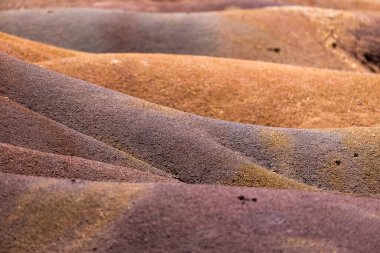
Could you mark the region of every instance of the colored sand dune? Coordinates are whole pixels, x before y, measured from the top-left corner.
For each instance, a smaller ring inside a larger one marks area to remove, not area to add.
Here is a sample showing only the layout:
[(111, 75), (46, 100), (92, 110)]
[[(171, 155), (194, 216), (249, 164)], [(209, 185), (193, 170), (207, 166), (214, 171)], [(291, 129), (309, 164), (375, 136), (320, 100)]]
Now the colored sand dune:
[(0, 228), (0, 252), (377, 252), (380, 247), (380, 161), (380, 113), (379, 1), (237, 0), (167, 0), (157, 1), (116, 0), (62, 0), (46, 1), (0, 0)]

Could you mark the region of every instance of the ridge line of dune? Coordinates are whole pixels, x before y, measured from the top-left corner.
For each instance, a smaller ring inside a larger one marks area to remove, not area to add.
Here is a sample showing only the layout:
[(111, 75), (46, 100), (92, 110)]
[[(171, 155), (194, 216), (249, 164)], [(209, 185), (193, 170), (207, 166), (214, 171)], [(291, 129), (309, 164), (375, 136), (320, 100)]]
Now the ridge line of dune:
[(149, 172), (135, 169), (124, 166), (119, 166), (75, 156), (70, 156), (45, 152), (40, 151), (0, 142), (0, 150), (1, 154), (0, 161), (0, 172), (7, 173), (30, 176), (40, 176), (54, 178), (76, 179), (94, 181), (106, 181), (129, 182), (166, 182), (173, 183), (177, 181), (173, 179), (156, 175)]
[[(32, 114), (29, 116), (36, 117), (43, 124), (50, 124), (49, 129), (52, 126), (60, 131), (64, 131), (65, 135), (67, 133), (71, 135), (80, 135), (76, 138), (85, 139), (90, 139), (85, 142), (91, 142), (100, 143), (100, 144), (104, 150), (111, 149), (110, 151), (116, 150), (114, 151), (120, 152), (119, 159), (113, 161), (111, 160), (107, 162), (105, 159), (108, 158), (107, 156), (99, 157), (95, 160), (95, 154), (83, 154), (81, 158), (112, 164), (120, 166), (124, 166), (128, 165), (136, 169), (143, 171), (148, 171), (154, 174), (165, 176), (169, 176), (164, 172), (143, 161), (142, 161), (128, 153), (126, 151), (108, 144), (104, 140), (100, 140), (84, 133), (79, 132), (74, 129), (40, 113), (25, 107), (25, 106), (10, 98), (3, 96), (0, 90), (0, 102), (5, 103), (19, 110), (26, 114)], [(67, 147), (63, 146), (63, 139), (56, 148), (55, 146), (56, 151), (50, 150), (50, 152), (63, 155), (70, 155), (74, 151), (66, 150), (60, 150)], [(39, 148), (41, 152), (45, 152), (50, 148), (48, 147), (42, 149)], [(23, 148), (31, 148), (32, 144), (28, 144)], [(3, 124), (5, 124), (6, 128), (10, 128), (4, 120)], [(16, 143), (8, 143), (13, 145)]]

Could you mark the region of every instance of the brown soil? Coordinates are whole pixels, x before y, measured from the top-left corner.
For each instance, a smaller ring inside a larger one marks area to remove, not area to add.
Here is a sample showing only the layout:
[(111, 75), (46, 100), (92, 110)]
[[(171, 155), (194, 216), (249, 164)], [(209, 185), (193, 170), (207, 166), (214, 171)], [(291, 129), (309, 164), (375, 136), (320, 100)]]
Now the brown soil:
[(26, 108), (18, 104), (6, 97), (0, 96), (1, 113), (0, 116), (0, 142), (7, 143), (18, 146), (50, 153), (81, 157), (87, 159), (118, 165), (125, 166), (146, 171), (162, 174), (162, 172), (143, 162), (135, 158), (125, 150), (116, 148), (106, 144), (95, 135), (95, 138), (84, 135), (74, 130), (45, 117)]
[(333, 71), (290, 66), (268, 63), (204, 57), (165, 55), (139, 54), (107, 54), (103, 55), (88, 55), (41, 63), (39, 65), (58, 72), (153, 102), (165, 106), (197, 114), (231, 121), (280, 127), (313, 128), (333, 128), (357, 126), (369, 126), (378, 125), (380, 121), (380, 77), (375, 75)]
[[(281, 127), (312, 128), (329, 128), (377, 125), (380, 120), (378, 110), (379, 93), (378, 89), (379, 79), (377, 75), (360, 74), (278, 65), (270, 63), (188, 56), (137, 54), (120, 54), (92, 55), (72, 51), (67, 56), (59, 53), (64, 50), (54, 47), (54, 54), (49, 54), (49, 46), (39, 43), (29, 42), (19, 38), (2, 34), (0, 50), (30, 62), (38, 62), (42, 60), (39, 65), (59, 72), (162, 105), (205, 116), (238, 122)], [(34, 55), (29, 52), (39, 52)]]
[(146, 182), (161, 183), (173, 183), (177, 181), (173, 179), (157, 176), (150, 173), (137, 170), (125, 167), (115, 166), (108, 164), (80, 158), (73, 156), (64, 156), (27, 149), (7, 144), (0, 143), (0, 151), (1, 155), (0, 160), (0, 172), (24, 175), (63, 178), (68, 178), (74, 180), (78, 179), (96, 181), (114, 181), (136, 183)]
[(307, 185), (320, 188), (364, 195), (378, 194), (380, 190), (378, 164), (376, 158), (380, 151), (377, 140), (379, 135), (379, 128), (357, 129), (316, 131), (269, 128), (208, 119), (152, 104), (75, 79), (71, 79), (65, 76), (21, 62), (6, 55), (2, 55), (0, 69), (3, 74), (1, 78), (3, 85), (0, 90), (3, 95), (35, 112), (88, 136), (100, 140), (106, 144), (120, 150), (127, 150), (131, 156), (155, 168), (169, 173), (188, 183), (204, 183), (287, 188), (308, 189)]
[(0, 210), (0, 225), (7, 228), (0, 233), (0, 251), (5, 252), (138, 252), (229, 252), (335, 252), (375, 252), (379, 246), (378, 238), (374, 235), (380, 234), (380, 200), (346, 197), (330, 194), (240, 188), (230, 188), (211, 186), (203, 186), (148, 184), (122, 184), (77, 182), (1, 174), (0, 181), (0, 200), (2, 204)]
[(0, 9), (56, 6), (71, 7), (96, 7), (85, 9), (51, 9), (0, 11), (0, 30), (53, 45), (93, 52), (115, 52), (115, 54), (95, 54), (68, 50), (0, 33), (0, 226), (0, 252), (290, 252), (376, 252), (380, 247), (380, 177), (380, 151), (379, 102), (380, 43), (379, 14), (375, 12), (356, 12), (348, 9), (376, 10), (379, 1), (356, 0), (308, 1), (244, 0), (232, 1), (240, 8), (254, 8), (293, 3), (343, 9), (347, 11), (285, 6), (256, 9), (198, 13), (150, 13), (128, 12), (123, 10), (174, 11), (192, 12), (230, 9), (232, 0), (109, 1), (81, 0), (26, 1), (2, 0)]
[[(356, 71), (378, 71), (379, 62), (377, 53), (379, 43), (378, 14), (368, 14), (299, 7), (276, 7), (254, 10), (241, 10), (207, 13), (181, 13), (169, 14), (133, 13), (116, 10), (72, 9), (54, 9), (48, 13), (44, 10), (4, 11), (0, 13), (0, 30), (23, 37), (66, 48), (95, 52), (126, 52), (167, 53), (214, 56), (264, 61), (314, 67)], [(36, 22), (29, 22), (32, 18)]]
[(84, 53), (80, 53), (75, 51), (64, 49), (59, 48), (24, 39), (0, 32), (0, 51), (11, 55), (28, 62), (35, 62), (52, 60), (75, 56), (80, 55), (84, 55)]

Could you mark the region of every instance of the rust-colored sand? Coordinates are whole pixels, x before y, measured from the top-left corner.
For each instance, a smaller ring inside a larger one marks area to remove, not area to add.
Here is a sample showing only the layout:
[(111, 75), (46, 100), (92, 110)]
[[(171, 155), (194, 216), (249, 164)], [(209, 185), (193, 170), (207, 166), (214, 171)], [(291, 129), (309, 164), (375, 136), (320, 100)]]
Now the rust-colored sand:
[(371, 126), (378, 125), (380, 121), (380, 77), (376, 75), (323, 70), (267, 63), (205, 57), (140, 54), (107, 54), (103, 55), (88, 55), (41, 63), (39, 65), (73, 77), (81, 79), (162, 105), (205, 116), (238, 122), (280, 127), (313, 128), (333, 128), (357, 126)]
[(0, 50), (1, 52), (9, 54), (25, 61), (33, 63), (34, 62), (53, 60), (58, 59), (80, 55), (84, 55), (84, 53), (80, 53), (75, 51), (64, 49), (59, 48), (36, 42), (24, 39), (0, 32)]

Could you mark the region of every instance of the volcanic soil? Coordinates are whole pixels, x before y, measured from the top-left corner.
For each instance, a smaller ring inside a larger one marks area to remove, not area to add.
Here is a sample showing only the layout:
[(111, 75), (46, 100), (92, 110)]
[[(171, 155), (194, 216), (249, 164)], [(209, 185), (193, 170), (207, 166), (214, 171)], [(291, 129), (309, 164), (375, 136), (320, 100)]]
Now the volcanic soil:
[(106, 88), (115, 90), (162, 105), (180, 110), (197, 114), (230, 121), (278, 127), (307, 128), (335, 128), (359, 126), (376, 126), (380, 121), (380, 79), (378, 75), (316, 69), (269, 63), (204, 57), (168, 55), (140, 54), (104, 54), (92, 55), (88, 54), (81, 56), (38, 63), (41, 66), (77, 78), (101, 85)]
[[(81, 0), (28, 1), (2, 0), (0, 4), (0, 67), (0, 225), (0, 252), (269, 252), (376, 252), (380, 247), (380, 180), (379, 73), (380, 69), (379, 45), (380, 39), (378, 1), (238, 0), (109, 1)], [(75, 7), (62, 10), (54, 7)], [(145, 13), (141, 11), (174, 13)]]
[(129, 52), (150, 53), (166, 53), (213, 56), (264, 61), (312, 67), (368, 72), (377, 72), (379, 68), (379, 27), (375, 24), (379, 23), (379, 16), (376, 12), (370, 13), (332, 10), (306, 7), (274, 7), (252, 10), (236, 10), (220, 12), (192, 13), (136, 13), (117, 10), (75, 9), (27, 10), (13, 10), (0, 12), (0, 31), (65, 48), (92, 52), (115, 53)]
[[(3, 73), (1, 80), (3, 85), (0, 90), (1, 94), (31, 111), (89, 137), (126, 153), (146, 167), (147, 165), (171, 174), (181, 181), (189, 183), (206, 183), (235, 185), (306, 189), (314, 187), (364, 195), (379, 194), (380, 180), (376, 156), (380, 151), (378, 139), (380, 129), (376, 127), (326, 130), (303, 130), (275, 128), (241, 124), (202, 117), (153, 104), (116, 92), (31, 65), (2, 54), (0, 69)], [(4, 122), (7, 130), (9, 117), (5, 117)], [(5, 138), (9, 138), (10, 134), (5, 134)]]
[(9, 228), (0, 233), (0, 249), (4, 252), (122, 252), (181, 252), (189, 250), (195, 252), (257, 252), (303, 252), (311, 250), (315, 252), (375, 252), (379, 246), (376, 234), (380, 233), (380, 226), (378, 216), (380, 209), (380, 201), (375, 199), (356, 198), (322, 193), (312, 193), (284, 190), (208, 186), (177, 184), (134, 184), (94, 183), (21, 176), (8, 174), (0, 174), (1, 203), (0, 212), (0, 226)]

